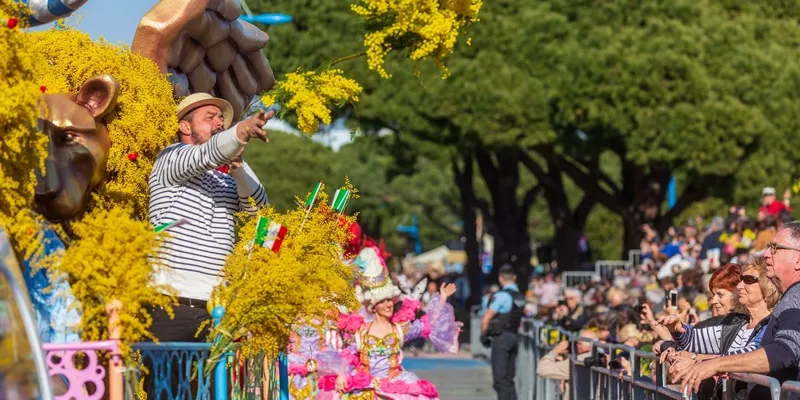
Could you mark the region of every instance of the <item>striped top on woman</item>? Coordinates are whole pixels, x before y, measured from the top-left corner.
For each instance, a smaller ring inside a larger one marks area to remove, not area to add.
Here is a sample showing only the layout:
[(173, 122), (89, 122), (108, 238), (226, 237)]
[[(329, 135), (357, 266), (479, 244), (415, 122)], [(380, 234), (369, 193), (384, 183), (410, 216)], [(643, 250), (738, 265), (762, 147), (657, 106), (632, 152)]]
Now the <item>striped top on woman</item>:
[(690, 352), (702, 354), (722, 354), (726, 350), (723, 355), (738, 354), (752, 351), (760, 347), (760, 342), (765, 330), (761, 327), (757, 333), (753, 336), (754, 328), (748, 328), (747, 324), (743, 324), (737, 333), (728, 349), (721, 349), (722, 325), (716, 325), (704, 328), (696, 329), (688, 325), (684, 325), (685, 333), (673, 333), (673, 336), (679, 344), (682, 349)]

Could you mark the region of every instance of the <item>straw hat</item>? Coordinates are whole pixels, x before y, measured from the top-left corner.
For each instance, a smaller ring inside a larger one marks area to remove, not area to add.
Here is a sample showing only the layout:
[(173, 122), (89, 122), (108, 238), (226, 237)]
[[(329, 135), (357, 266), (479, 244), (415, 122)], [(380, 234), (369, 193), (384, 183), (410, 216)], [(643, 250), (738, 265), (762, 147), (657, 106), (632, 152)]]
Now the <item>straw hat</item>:
[(218, 107), (222, 112), (224, 122), (223, 125), (224, 129), (228, 129), (232, 123), (234, 112), (232, 105), (227, 101), (223, 99), (214, 97), (207, 93), (194, 93), (184, 98), (177, 106), (177, 114), (178, 120), (183, 119), (190, 112), (202, 106), (211, 105)]

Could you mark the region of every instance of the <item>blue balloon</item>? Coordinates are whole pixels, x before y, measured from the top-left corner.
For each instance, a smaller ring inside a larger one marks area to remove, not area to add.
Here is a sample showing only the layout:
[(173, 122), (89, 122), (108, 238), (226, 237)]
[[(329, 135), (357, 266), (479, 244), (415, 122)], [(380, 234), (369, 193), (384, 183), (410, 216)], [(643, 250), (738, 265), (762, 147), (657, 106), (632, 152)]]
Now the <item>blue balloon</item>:
[(292, 16), (283, 14), (272, 13), (274, 14), (260, 14), (249, 16), (243, 14), (240, 18), (241, 20), (252, 23), (257, 23), (267, 25), (272, 25), (289, 23), (293, 20)]

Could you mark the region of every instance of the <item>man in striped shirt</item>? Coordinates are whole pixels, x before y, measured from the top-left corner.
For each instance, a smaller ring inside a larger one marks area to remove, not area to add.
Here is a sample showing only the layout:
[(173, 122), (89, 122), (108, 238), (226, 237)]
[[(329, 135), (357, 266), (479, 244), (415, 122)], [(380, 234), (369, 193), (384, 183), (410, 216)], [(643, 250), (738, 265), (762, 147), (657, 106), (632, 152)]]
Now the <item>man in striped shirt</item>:
[(179, 305), (175, 307), (175, 318), (171, 319), (160, 309), (154, 310), (152, 332), (160, 341), (194, 341), (198, 325), (209, 318), (206, 303), (214, 286), (218, 283), (220, 271), (234, 246), (235, 213), (242, 211), (255, 211), (250, 199), (257, 205), (265, 205), (268, 201), (266, 191), (252, 170), (242, 159), (242, 153), (250, 139), (257, 138), (268, 142), (267, 134), (262, 128), (274, 113), (261, 112), (232, 126), (233, 109), (229, 102), (204, 93), (187, 96), (178, 106), (177, 116), (179, 120), (178, 142), (164, 149), (157, 158), (149, 181), (150, 192), (149, 219), (154, 226), (177, 221), (183, 222), (167, 230), (170, 236), (162, 245), (159, 253), (160, 261), (169, 269), (157, 278), (159, 282), (171, 284), (179, 293)]

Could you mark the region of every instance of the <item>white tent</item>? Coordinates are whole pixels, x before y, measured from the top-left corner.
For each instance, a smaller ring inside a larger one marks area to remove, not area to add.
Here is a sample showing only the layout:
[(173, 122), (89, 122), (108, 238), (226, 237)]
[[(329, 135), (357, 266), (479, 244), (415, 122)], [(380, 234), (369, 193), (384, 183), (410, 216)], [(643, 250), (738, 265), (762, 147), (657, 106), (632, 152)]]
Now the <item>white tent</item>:
[(446, 258), (450, 250), (445, 246), (440, 246), (440, 247), (433, 249), (413, 257), (409, 260), (414, 263), (418, 265), (418, 267), (424, 267), (425, 264), (438, 261), (443, 262)]

